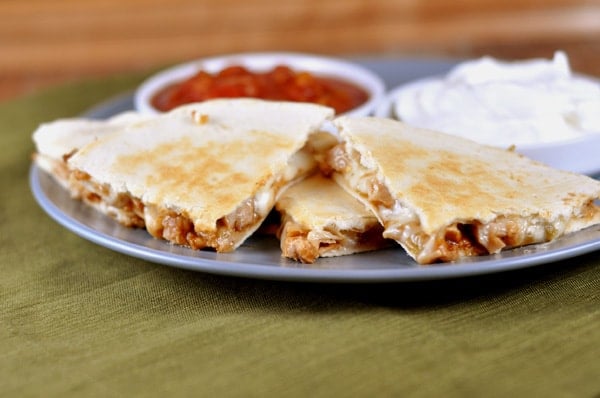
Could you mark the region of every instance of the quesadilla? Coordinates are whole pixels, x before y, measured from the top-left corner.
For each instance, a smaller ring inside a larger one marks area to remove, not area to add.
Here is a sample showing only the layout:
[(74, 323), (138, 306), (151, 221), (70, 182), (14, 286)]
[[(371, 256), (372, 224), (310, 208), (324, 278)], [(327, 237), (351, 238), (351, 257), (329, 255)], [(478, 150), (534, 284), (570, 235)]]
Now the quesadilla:
[(327, 164), (334, 172), (334, 178), (349, 192), (371, 209), (385, 228), (384, 237), (396, 240), (418, 263), (424, 264), (457, 260), (462, 257), (497, 253), (501, 250), (530, 244), (550, 241), (562, 235), (600, 223), (600, 208), (596, 202), (600, 195), (600, 182), (589, 177), (553, 169), (513, 152), (486, 146), (464, 139), (432, 131), (411, 127), (396, 120), (367, 117), (358, 118), (340, 117), (334, 121), (343, 142), (330, 151)]
[(106, 120), (100, 120), (80, 118), (67, 118), (41, 124), (33, 133), (33, 138), (37, 151), (34, 155), (34, 159), (37, 165), (56, 179), (63, 187), (67, 187), (69, 173), (67, 161), (77, 150), (104, 135), (122, 129), (131, 124), (148, 118), (148, 116), (136, 112), (128, 111), (116, 115)]
[(375, 216), (358, 201), (343, 190), (337, 183), (319, 174), (316, 174), (289, 187), (276, 202), (275, 208), (281, 215), (280, 229), (278, 233), (283, 256), (305, 263), (312, 263), (319, 257), (329, 257), (347, 255), (381, 248), (390, 244), (382, 236), (383, 228)]
[(212, 248), (219, 252), (233, 251), (257, 228), (271, 210), (278, 195), (287, 185), (313, 172), (315, 165), (308, 142), (309, 135), (320, 130), (322, 124), (333, 116), (332, 108), (311, 104), (263, 101), (250, 99), (220, 99), (184, 106), (169, 112), (136, 122), (99, 137), (83, 146), (68, 158), (69, 188), (72, 194), (127, 226), (145, 227), (152, 236), (195, 249)]

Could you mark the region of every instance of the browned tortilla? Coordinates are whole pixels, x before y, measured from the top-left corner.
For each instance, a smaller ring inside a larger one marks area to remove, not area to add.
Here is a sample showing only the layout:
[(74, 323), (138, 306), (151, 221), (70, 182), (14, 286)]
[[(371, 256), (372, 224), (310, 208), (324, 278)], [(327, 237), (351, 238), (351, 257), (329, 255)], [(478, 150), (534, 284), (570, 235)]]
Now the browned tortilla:
[(311, 104), (240, 99), (222, 99), (184, 106), (168, 113), (139, 120), (100, 136), (78, 149), (66, 162), (69, 178), (68, 186), (74, 196), (80, 198), (126, 225), (145, 227), (153, 236), (196, 249), (208, 247), (224, 252), (234, 250), (257, 228), (272, 208), (279, 193), (289, 184), (313, 171), (316, 164), (306, 144), (310, 135), (320, 130), (322, 124), (333, 116), (332, 108)]
[(336, 178), (345, 188), (373, 211), (385, 227), (384, 235), (399, 242), (418, 263), (428, 263), (457, 260), (461, 257), (493, 253), (508, 248), (553, 240), (562, 235), (600, 223), (600, 208), (593, 203), (600, 195), (600, 182), (586, 176), (556, 170), (512, 152), (478, 144), (472, 141), (432, 131), (414, 128), (395, 120), (370, 117), (359, 118), (341, 117), (334, 121), (344, 142), (330, 152), (329, 166), (336, 170)]

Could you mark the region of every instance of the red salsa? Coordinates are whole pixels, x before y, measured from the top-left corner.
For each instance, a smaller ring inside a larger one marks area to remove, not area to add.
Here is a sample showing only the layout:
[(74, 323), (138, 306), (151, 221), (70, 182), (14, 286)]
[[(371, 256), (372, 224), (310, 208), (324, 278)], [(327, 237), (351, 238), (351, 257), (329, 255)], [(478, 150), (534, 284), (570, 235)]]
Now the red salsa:
[(161, 111), (167, 111), (184, 104), (218, 98), (230, 98), (247, 97), (271, 100), (310, 102), (331, 107), (339, 114), (346, 112), (368, 101), (368, 93), (363, 89), (351, 83), (336, 78), (317, 76), (305, 71), (296, 72), (284, 65), (279, 65), (266, 72), (253, 72), (242, 66), (229, 66), (217, 73), (213, 74), (201, 71), (186, 80), (167, 87), (158, 92), (152, 99), (152, 106)]

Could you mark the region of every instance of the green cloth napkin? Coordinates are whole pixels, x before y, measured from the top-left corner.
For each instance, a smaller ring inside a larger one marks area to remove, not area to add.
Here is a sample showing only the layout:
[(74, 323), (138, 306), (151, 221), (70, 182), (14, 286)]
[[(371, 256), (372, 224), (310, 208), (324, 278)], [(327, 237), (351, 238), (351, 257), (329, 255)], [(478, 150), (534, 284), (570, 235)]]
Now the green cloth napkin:
[(506, 273), (445, 281), (367, 285), (292, 283), (225, 277), (177, 269), (118, 254), (80, 238), (52, 221), (36, 204), (27, 185), (32, 150), (31, 133), (39, 123), (61, 117), (76, 116), (92, 105), (134, 88), (144, 76), (136, 75), (71, 84), (0, 105), (0, 178), (0, 397), (176, 396), (301, 397), (407, 396), (416, 397), (600, 397), (600, 252), (557, 263)]

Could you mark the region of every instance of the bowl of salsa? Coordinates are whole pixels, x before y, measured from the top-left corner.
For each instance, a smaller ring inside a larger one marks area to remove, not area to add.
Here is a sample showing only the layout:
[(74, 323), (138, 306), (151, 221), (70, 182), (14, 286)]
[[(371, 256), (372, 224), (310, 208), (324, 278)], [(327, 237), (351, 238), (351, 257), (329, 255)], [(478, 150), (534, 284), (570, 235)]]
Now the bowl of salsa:
[(353, 62), (337, 58), (297, 53), (242, 53), (201, 59), (174, 66), (152, 76), (141, 84), (134, 95), (135, 109), (140, 112), (154, 114), (168, 111), (182, 105), (218, 98), (238, 98), (242, 97), (281, 101), (309, 102), (328, 106), (334, 109), (337, 115), (368, 115), (373, 113), (385, 94), (385, 84), (380, 77), (370, 70)]

